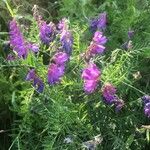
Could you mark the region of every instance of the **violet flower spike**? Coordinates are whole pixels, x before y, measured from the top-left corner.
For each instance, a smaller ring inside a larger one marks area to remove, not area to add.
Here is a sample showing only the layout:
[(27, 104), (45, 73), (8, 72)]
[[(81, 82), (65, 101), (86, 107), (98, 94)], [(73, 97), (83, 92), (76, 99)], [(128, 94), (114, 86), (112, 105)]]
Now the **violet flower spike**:
[(88, 56), (89, 58), (98, 54), (102, 54), (104, 52), (105, 48), (104, 44), (107, 42), (107, 39), (104, 35), (103, 37), (103, 33), (99, 31), (96, 31), (94, 35), (93, 40), (90, 44), (90, 46), (89, 46), (86, 54), (90, 56)]
[(14, 51), (17, 52), (19, 58), (21, 58), (21, 57), (25, 59), (27, 56), (28, 52), (26, 43), (22, 34), (17, 23), (15, 19), (13, 19), (10, 23), (10, 33), (9, 31), (10, 37), (10, 44), (13, 48)]
[(62, 45), (62, 47), (67, 54), (70, 55), (71, 55), (72, 51), (73, 42), (73, 38), (71, 32), (66, 30), (63, 30), (61, 34), (60, 35), (60, 41)]
[(89, 94), (94, 92), (96, 89), (98, 85), (99, 80), (101, 73), (101, 72), (97, 66), (95, 64), (91, 63), (90, 63), (87, 68), (84, 69), (81, 76), (84, 81), (84, 91)]
[(43, 43), (47, 45), (49, 45), (49, 43), (53, 40), (54, 36), (55, 28), (55, 26), (51, 21), (48, 25), (47, 23), (43, 21), (44, 22), (41, 22), (39, 26), (40, 30), (40, 38)]
[(90, 24), (90, 29), (93, 34), (97, 29), (97, 18), (95, 19), (91, 19)]
[(104, 102), (107, 104), (113, 104), (116, 99), (116, 89), (112, 84), (108, 83), (104, 85), (102, 89), (102, 93)]
[(91, 19), (90, 24), (90, 28), (93, 33), (97, 30), (104, 31), (106, 28), (107, 19), (107, 15), (105, 11), (104, 13), (101, 13), (97, 18), (93, 19)]
[(48, 72), (48, 82), (51, 86), (52, 85), (56, 84), (60, 82), (61, 78), (64, 74), (65, 67), (64, 66), (64, 65), (59, 66), (56, 64), (53, 63), (49, 65)]

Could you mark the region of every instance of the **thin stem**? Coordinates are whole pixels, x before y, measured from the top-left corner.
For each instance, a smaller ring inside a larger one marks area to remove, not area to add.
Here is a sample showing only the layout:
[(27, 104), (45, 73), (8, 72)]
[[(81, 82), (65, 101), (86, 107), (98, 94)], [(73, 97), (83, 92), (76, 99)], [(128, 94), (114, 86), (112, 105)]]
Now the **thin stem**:
[(147, 94), (142, 91), (129, 84), (124, 82), (123, 80), (122, 83), (126, 85), (139, 92), (143, 94), (144, 95), (145, 95)]

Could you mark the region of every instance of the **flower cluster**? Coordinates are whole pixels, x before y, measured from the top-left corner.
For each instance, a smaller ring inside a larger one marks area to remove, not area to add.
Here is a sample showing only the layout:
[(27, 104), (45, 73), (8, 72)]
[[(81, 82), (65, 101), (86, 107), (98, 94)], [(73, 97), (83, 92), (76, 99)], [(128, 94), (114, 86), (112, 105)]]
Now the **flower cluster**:
[(143, 100), (144, 106), (144, 111), (145, 115), (149, 117), (150, 119), (150, 96), (148, 95), (146, 95), (141, 98)]
[[(10, 37), (10, 44), (13, 48), (14, 51), (17, 52), (19, 58), (23, 58), (24, 59), (26, 58), (28, 54), (28, 50), (30, 49), (33, 53), (34, 51), (34, 53), (39, 51), (39, 46), (37, 44), (26, 41), (23, 36), (15, 19), (13, 19), (10, 23), (10, 33), (9, 31)], [(13, 60), (15, 59), (11, 59), (9, 54), (8, 60)]]
[(69, 58), (67, 54), (63, 52), (60, 52), (56, 53), (53, 57), (53, 59), (54, 63), (50, 64), (48, 70), (48, 83), (51, 85), (55, 84), (59, 82), (60, 82), (61, 77), (64, 75), (65, 68), (65, 64), (68, 60)]
[(94, 35), (89, 47), (88, 48), (85, 54), (85, 59), (88, 63), (88, 67), (83, 70), (82, 74), (82, 78), (84, 81), (84, 91), (87, 93), (93, 93), (97, 87), (101, 73), (100, 69), (94, 64), (93, 63), (89, 63), (90, 59), (98, 54), (102, 54), (104, 52), (105, 48), (104, 44), (107, 42), (107, 39), (103, 34), (100, 30), (100, 28), (103, 29), (106, 27), (106, 13), (100, 14), (100, 17), (97, 19), (93, 20), (92, 26), (95, 31)]
[(54, 39), (55, 31), (55, 26), (51, 21), (48, 25), (45, 21), (40, 21), (42, 22), (39, 22), (40, 36), (41, 41), (45, 44), (48, 45), (49, 45), (50, 42)]
[(105, 103), (109, 105), (114, 104), (115, 106), (116, 112), (120, 111), (124, 105), (124, 101), (118, 98), (117, 94), (116, 96), (116, 91), (117, 91), (115, 87), (111, 84), (109, 83), (107, 83), (103, 86), (102, 91), (103, 99)]
[(107, 39), (104, 35), (103, 37), (103, 33), (99, 31), (96, 31), (93, 38), (92, 42), (91, 42), (89, 47), (88, 48), (87, 52), (86, 53), (86, 57), (88, 60), (93, 56), (97, 55), (98, 54), (102, 54), (104, 52), (105, 48), (104, 44), (107, 42)]
[(21, 32), (17, 23), (15, 19), (13, 19), (10, 23), (10, 33), (9, 31), (10, 37), (10, 44), (13, 48), (14, 51), (17, 52), (19, 58), (24, 58), (24, 60), (27, 56), (28, 52), (27, 45)]
[(44, 84), (42, 80), (38, 77), (35, 71), (35, 69), (30, 69), (26, 77), (27, 82), (28, 81), (32, 81), (32, 84), (36, 89), (39, 93), (43, 92), (44, 88)]
[(82, 73), (82, 78), (84, 81), (84, 91), (87, 93), (91, 93), (95, 91), (98, 85), (99, 80), (101, 73), (99, 69), (95, 64), (91, 63), (90, 63), (87, 68), (84, 69)]
[(69, 55), (71, 55), (72, 51), (73, 42), (73, 38), (71, 33), (68, 28), (69, 28), (68, 25), (68, 20), (64, 18), (64, 19), (61, 20), (58, 25), (58, 29), (60, 30), (60, 40), (62, 47), (63, 50)]
[(69, 56), (71, 55), (72, 49), (73, 39), (71, 33), (68, 29), (69, 28), (68, 25), (68, 20), (64, 18), (64, 19), (61, 20), (58, 25), (58, 32), (60, 36), (60, 42), (62, 47), (60, 49), (64, 52), (58, 52), (54, 55), (52, 59), (53, 63), (50, 64), (48, 70), (48, 83), (51, 85), (55, 84), (60, 82), (61, 78), (64, 74), (65, 70), (65, 65), (68, 60), (69, 60)]
[(97, 17), (99, 18), (92, 19), (90, 23), (90, 28), (92, 32), (95, 32), (97, 30), (105, 30), (106, 28), (107, 19), (107, 15), (105, 11), (104, 13), (102, 13)]

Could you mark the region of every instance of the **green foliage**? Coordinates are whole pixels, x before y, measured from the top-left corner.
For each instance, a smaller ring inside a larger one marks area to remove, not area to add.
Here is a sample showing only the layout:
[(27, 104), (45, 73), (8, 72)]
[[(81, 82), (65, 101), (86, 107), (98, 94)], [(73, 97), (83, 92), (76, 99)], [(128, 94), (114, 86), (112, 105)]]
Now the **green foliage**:
[[(149, 26), (150, 22), (150, 2), (147, 0), (140, 1), (136, 0), (125, 0), (124, 2), (115, 0), (63, 0), (56, 2), (40, 2), (40, 13), (49, 21), (53, 20), (57, 22), (59, 18), (66, 17), (70, 19), (71, 28), (74, 38), (73, 53), (67, 66), (65, 74), (60, 85), (50, 86), (46, 84), (44, 92), (41, 94), (36, 92), (29, 82), (24, 81), (29, 68), (34, 67), (41, 78), (47, 84), (47, 67), (48, 63), (55, 51), (55, 45), (58, 46), (58, 40), (47, 47), (41, 44), (39, 38), (39, 32), (37, 24), (33, 19), (31, 13), (28, 9), (31, 8), (35, 1), (22, 1), (22, 6), (15, 1), (13, 2), (8, 1), (14, 14), (20, 23), (25, 25), (22, 28), (24, 36), (30, 41), (40, 44), (40, 51), (36, 56), (32, 53), (24, 60), (16, 60), (12, 62), (5, 61), (7, 55), (11, 49), (4, 50), (4, 41), (8, 39), (7, 34), (6, 23), (10, 17), (4, 14), (4, 11), (8, 13), (7, 7), (0, 1), (1, 12), (0, 16), (2, 19), (2, 29), (0, 43), (0, 72), (0, 121), (6, 124), (9, 119), (9, 125), (5, 127), (2, 124), (0, 127), (6, 130), (11, 128), (11, 132), (8, 132), (11, 138), (6, 142), (0, 142), (1, 149), (18, 150), (70, 150), (83, 149), (83, 143), (100, 134), (103, 141), (97, 145), (97, 149), (108, 150), (108, 149), (117, 150), (147, 149), (150, 138), (149, 129), (141, 125), (149, 125), (150, 121), (144, 116), (142, 103), (140, 97), (146, 94), (150, 94), (150, 40), (150, 30)], [(90, 43), (92, 36), (89, 30), (89, 20), (104, 11), (107, 11), (108, 21), (107, 27), (105, 34), (108, 38), (108, 42), (106, 52), (103, 56), (98, 56), (93, 60), (101, 69), (102, 73), (101, 80), (101, 84), (95, 93), (88, 95), (83, 92), (83, 82), (81, 78), (81, 71), (84, 67), (85, 63), (81, 56), (86, 50)], [(109, 106), (104, 104), (101, 94), (101, 86), (108, 81), (117, 87), (117, 94), (125, 101), (125, 105), (123, 109), (120, 113), (116, 113), (113, 106)], [(126, 51), (121, 48), (122, 44), (127, 41), (127, 31), (130, 29), (136, 31), (132, 40), (133, 47)], [(65, 143), (67, 138), (71, 139), (72, 143)], [(48, 9), (53, 7), (54, 10)]]

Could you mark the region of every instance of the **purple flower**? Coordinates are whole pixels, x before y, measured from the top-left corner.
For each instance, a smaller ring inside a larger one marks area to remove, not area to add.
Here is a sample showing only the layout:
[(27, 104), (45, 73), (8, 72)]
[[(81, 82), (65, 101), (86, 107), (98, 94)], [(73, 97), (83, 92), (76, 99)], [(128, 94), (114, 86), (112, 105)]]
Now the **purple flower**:
[(71, 32), (67, 30), (63, 30), (60, 35), (60, 40), (62, 47), (67, 54), (70, 55), (71, 55), (73, 43), (73, 38)]
[(147, 117), (150, 118), (150, 102), (149, 102), (145, 104), (144, 108), (144, 112)]
[(96, 19), (92, 19), (90, 22), (90, 28), (93, 34), (97, 29), (97, 17)]
[(85, 92), (90, 94), (91, 93), (92, 93), (96, 90), (98, 83), (97, 81), (93, 80), (86, 80), (84, 83), (84, 90)]
[(144, 104), (149, 103), (150, 103), (150, 96), (148, 95), (146, 95), (141, 98), (143, 100)]
[(64, 65), (65, 63), (66, 62), (67, 62), (69, 58), (67, 54), (63, 52), (59, 52), (57, 53), (53, 56), (53, 60), (56, 64), (60, 65)]
[(128, 38), (131, 39), (134, 35), (134, 31), (130, 30), (128, 32)]
[(99, 31), (96, 31), (93, 38), (93, 41), (97, 43), (98, 44), (104, 45), (107, 41), (107, 40), (106, 36), (103, 36), (103, 33)]
[(84, 81), (84, 91), (90, 94), (91, 93), (93, 93), (96, 89), (98, 85), (99, 80), (101, 73), (99, 69), (95, 64), (91, 63), (90, 63), (87, 68), (84, 69), (81, 76)]
[(95, 32), (97, 30), (105, 30), (106, 28), (107, 19), (107, 15), (105, 11), (104, 13), (101, 13), (98, 18), (92, 19), (90, 22), (90, 28), (92, 32)]
[(33, 81), (33, 85), (39, 93), (42, 93), (44, 89), (44, 84), (42, 80), (38, 77), (36, 76)]
[(105, 48), (103, 45), (99, 45), (95, 43), (92, 42), (89, 48), (90, 56), (94, 56), (98, 54), (102, 54), (104, 52)]
[(68, 19), (64, 18), (63, 19), (59, 21), (58, 25), (58, 29), (62, 31), (63, 30), (68, 30), (68, 21), (69, 23)]
[(40, 22), (39, 29), (40, 27), (40, 38), (43, 43), (47, 45), (49, 45), (49, 43), (53, 40), (54, 36), (55, 26), (51, 21), (48, 25), (47, 23), (43, 21), (44, 22)]
[(60, 82), (61, 77), (64, 75), (64, 71), (65, 69), (64, 65), (59, 66), (56, 64), (53, 63), (49, 65), (48, 72), (48, 83), (51, 85), (55, 84), (59, 82)]
[(28, 81), (32, 81), (33, 83), (33, 85), (39, 93), (42, 93), (44, 89), (44, 84), (42, 80), (36, 75), (35, 69), (30, 69), (26, 77), (27, 82)]
[(73, 38), (71, 32), (69, 31), (69, 27), (68, 23), (69, 21), (65, 18), (64, 18), (59, 22), (58, 27), (60, 31), (59, 32), (60, 36), (60, 40), (62, 48), (68, 55), (71, 55), (73, 43)]
[(26, 77), (27, 82), (28, 81), (32, 81), (36, 76), (35, 69), (30, 69)]
[(103, 36), (102, 32), (98, 31), (96, 31), (94, 35), (93, 40), (90, 44), (90, 46), (88, 48), (86, 55), (90, 55), (88, 56), (89, 58), (98, 54), (102, 54), (104, 52), (105, 48), (104, 44), (107, 42), (107, 38), (104, 36)]
[(99, 16), (97, 23), (97, 28), (100, 30), (105, 30), (107, 21), (107, 15), (105, 11), (103, 14), (102, 12)]
[(22, 34), (19, 28), (15, 19), (13, 19), (10, 23), (10, 33), (9, 31), (10, 37), (10, 44), (13, 48), (14, 51), (18, 53), (18, 57), (21, 58), (21, 57), (25, 59), (27, 56), (28, 52), (27, 48), (27, 44), (26, 44)]
[(106, 104), (113, 104), (113, 103), (116, 99), (116, 94), (115, 96), (116, 92), (116, 89), (112, 84), (108, 83), (104, 85), (102, 89), (102, 93), (104, 101)]
[(124, 101), (120, 99), (118, 99), (114, 101), (115, 108), (116, 112), (118, 112), (122, 109), (124, 105)]

